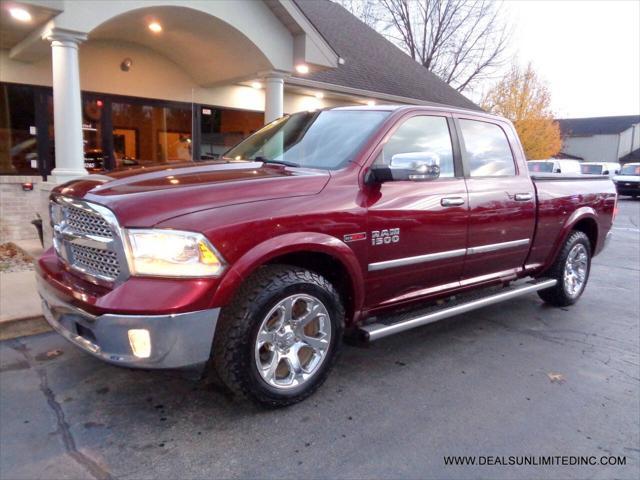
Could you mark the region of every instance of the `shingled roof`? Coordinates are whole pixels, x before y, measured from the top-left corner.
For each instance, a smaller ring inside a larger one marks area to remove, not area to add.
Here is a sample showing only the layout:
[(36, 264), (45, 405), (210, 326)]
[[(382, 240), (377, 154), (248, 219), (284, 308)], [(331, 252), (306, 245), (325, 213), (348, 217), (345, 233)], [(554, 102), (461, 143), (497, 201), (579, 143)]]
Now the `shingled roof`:
[(588, 136), (602, 134), (616, 134), (628, 129), (631, 125), (640, 123), (640, 115), (630, 115), (626, 116), (615, 116), (603, 117), (579, 118), (557, 119), (563, 136)]
[(380, 34), (365, 24), (340, 5), (328, 0), (295, 0), (298, 6), (330, 45), (345, 62), (336, 68), (299, 77), (306, 78), (320, 82), (435, 103), (476, 110), (481, 110), (478, 106), (419, 64)]

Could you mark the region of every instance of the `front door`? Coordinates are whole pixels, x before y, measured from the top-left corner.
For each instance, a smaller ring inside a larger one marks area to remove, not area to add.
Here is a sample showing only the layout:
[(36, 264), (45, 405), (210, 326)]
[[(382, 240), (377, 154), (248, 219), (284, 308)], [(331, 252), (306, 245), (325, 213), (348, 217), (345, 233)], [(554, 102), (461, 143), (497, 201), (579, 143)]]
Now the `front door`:
[(497, 123), (488, 122), (484, 119), (457, 118), (469, 199), (468, 247), (461, 284), (465, 285), (495, 278), (509, 278), (521, 270), (528, 254), (535, 225), (535, 190), (526, 170), (520, 169), (514, 159), (515, 143), (510, 144), (505, 130)]
[(466, 246), (468, 208), (466, 188), (458, 155), (454, 155), (454, 150), (450, 132), (454, 127), (451, 119), (444, 116), (415, 115), (401, 122), (381, 147), (374, 163), (388, 165), (394, 155), (401, 154), (429, 155), (437, 160), (441, 171), (439, 179), (426, 181), (389, 181), (377, 185), (368, 193), (368, 242), (367, 305), (372, 308), (400, 301), (411, 300), (457, 286), (461, 275)]

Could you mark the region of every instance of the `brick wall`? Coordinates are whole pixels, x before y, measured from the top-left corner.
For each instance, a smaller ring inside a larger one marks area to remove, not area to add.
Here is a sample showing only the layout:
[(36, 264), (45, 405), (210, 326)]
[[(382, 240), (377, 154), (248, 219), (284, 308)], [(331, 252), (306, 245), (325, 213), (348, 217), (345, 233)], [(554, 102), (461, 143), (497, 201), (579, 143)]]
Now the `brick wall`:
[[(0, 176), (0, 243), (18, 240), (38, 238), (36, 228), (29, 222), (36, 218), (36, 214), (41, 208), (41, 195), (39, 185), (42, 181), (41, 176)], [(22, 183), (31, 182), (34, 186), (32, 191), (22, 191)]]

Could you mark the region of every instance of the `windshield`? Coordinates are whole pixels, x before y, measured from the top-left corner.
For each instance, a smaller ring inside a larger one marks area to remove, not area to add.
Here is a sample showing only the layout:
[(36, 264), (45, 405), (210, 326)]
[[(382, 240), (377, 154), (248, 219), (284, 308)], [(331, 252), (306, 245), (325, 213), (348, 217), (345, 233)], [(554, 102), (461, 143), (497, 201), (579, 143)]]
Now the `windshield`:
[(602, 174), (603, 167), (600, 165), (581, 165), (581, 173), (584, 174), (593, 174), (598, 175)]
[(622, 167), (619, 173), (621, 175), (627, 175), (640, 176), (640, 165), (633, 165), (629, 164)]
[(286, 116), (271, 123), (230, 150), (222, 157), (228, 160), (241, 160), (271, 162), (294, 166), (328, 169), (337, 169), (342, 167), (354, 157), (367, 138), (371, 135), (390, 113), (383, 111), (368, 111), (328, 110), (330, 111), (302, 112)]
[(553, 171), (553, 163), (551, 162), (528, 162), (528, 168), (530, 172), (539, 172), (552, 173)]

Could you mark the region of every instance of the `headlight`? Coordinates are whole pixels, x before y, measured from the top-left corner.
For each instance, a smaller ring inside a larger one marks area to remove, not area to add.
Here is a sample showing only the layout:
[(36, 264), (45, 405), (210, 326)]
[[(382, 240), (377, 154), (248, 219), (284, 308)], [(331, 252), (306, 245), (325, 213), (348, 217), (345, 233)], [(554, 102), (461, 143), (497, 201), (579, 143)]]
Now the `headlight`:
[(224, 260), (204, 236), (198, 233), (182, 231), (157, 229), (147, 230), (132, 229), (126, 231), (129, 245), (129, 265), (132, 275), (139, 275), (185, 277), (217, 276), (224, 270)]

